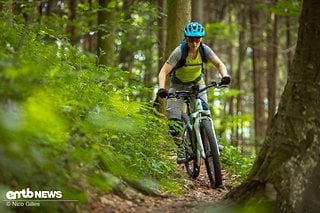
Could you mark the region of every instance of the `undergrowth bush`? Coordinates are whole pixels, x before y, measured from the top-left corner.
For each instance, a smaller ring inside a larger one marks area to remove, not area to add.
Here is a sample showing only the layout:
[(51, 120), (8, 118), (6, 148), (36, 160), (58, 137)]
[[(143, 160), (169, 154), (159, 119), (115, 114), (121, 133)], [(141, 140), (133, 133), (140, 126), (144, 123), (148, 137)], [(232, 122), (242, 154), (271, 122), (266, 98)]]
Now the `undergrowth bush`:
[[(173, 162), (166, 157), (172, 148), (172, 143), (168, 142), (167, 126), (165, 122), (156, 115), (151, 106), (145, 103), (136, 102), (131, 98), (137, 87), (132, 82), (139, 77), (116, 68), (96, 66), (93, 58), (85, 54), (80, 53), (61, 38), (57, 38), (50, 34), (50, 30), (40, 25), (32, 25), (26, 26), (13, 20), (9, 21), (4, 13), (0, 21), (0, 91), (0, 166), (1, 170), (0, 181), (0, 192), (3, 199), (8, 190), (17, 191), (28, 188), (35, 191), (44, 190), (61, 190), (64, 199), (74, 199), (85, 203), (88, 198), (88, 191), (109, 192), (121, 179), (138, 184), (144, 182), (148, 182), (150, 186), (173, 191), (178, 190), (178, 186), (172, 181), (176, 173)], [(62, 205), (72, 206), (61, 202), (43, 202), (40, 208), (58, 212), (63, 211)], [(42, 210), (37, 207), (37, 212)], [(0, 210), (6, 208), (2, 206)]]
[(231, 146), (230, 143), (224, 140), (220, 140), (220, 142), (223, 146), (223, 149), (220, 156), (221, 164), (222, 162), (222, 166), (226, 171), (227, 169), (228, 174), (230, 177), (231, 183), (233, 186), (237, 185), (242, 182), (246, 179), (252, 167), (253, 163), (255, 159), (255, 155), (247, 153), (247, 154), (242, 153), (241, 150), (240, 146), (238, 147)]
[[(175, 162), (168, 158), (175, 146), (168, 134), (166, 121), (159, 117), (150, 104), (134, 101), (134, 94), (145, 94), (147, 90), (139, 82), (139, 76), (114, 67), (96, 66), (94, 57), (80, 52), (69, 44), (65, 38), (57, 36), (59, 32), (37, 23), (25, 24), (21, 14), (14, 15), (4, 9), (0, 15), (0, 166), (1, 170), (0, 181), (0, 194), (2, 199), (6, 199), (6, 192), (27, 189), (38, 191), (46, 190), (61, 191), (64, 199), (70, 199), (80, 201), (75, 203), (53, 202), (43, 202), (40, 207), (36, 207), (36, 212), (70, 212), (70, 209), (86, 203), (89, 195), (111, 191), (122, 180), (137, 187), (153, 188), (176, 192), (180, 190), (177, 179), (182, 176), (175, 168)], [(247, 172), (250, 162), (238, 154), (235, 148), (227, 147), (221, 156), (223, 165), (241, 176)], [(8, 208), (4, 207), (4, 201), (0, 205), (0, 212), (8, 212)], [(32, 207), (28, 207), (27, 211), (33, 211)]]

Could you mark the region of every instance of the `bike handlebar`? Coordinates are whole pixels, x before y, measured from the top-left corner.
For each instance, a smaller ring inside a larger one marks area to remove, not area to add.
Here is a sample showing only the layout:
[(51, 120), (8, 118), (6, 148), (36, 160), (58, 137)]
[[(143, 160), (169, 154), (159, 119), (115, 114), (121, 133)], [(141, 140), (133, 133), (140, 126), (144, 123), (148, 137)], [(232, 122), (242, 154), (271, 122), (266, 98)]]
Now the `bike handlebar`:
[(192, 86), (192, 90), (191, 91), (187, 90), (176, 91), (172, 93), (168, 93), (168, 98), (170, 98), (177, 97), (175, 98), (184, 97), (195, 97), (200, 93), (208, 89), (209, 88), (214, 87), (219, 89), (228, 87), (228, 85), (223, 84), (220, 82), (213, 81), (208, 85), (200, 90), (199, 85), (196, 85)]
[(229, 87), (227, 86), (229, 85), (223, 84), (220, 82), (212, 81), (214, 82), (212, 82), (207, 86), (198, 91), (198, 93), (200, 93), (204, 91), (209, 88), (214, 87), (218, 89), (225, 88)]

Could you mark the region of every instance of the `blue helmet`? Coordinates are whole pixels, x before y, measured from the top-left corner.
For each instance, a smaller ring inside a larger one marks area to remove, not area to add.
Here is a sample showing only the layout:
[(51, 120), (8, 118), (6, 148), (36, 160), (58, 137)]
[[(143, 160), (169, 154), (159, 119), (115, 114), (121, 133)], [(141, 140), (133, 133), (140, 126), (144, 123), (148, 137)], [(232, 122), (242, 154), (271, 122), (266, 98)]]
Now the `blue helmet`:
[(191, 22), (187, 24), (184, 29), (184, 36), (187, 37), (203, 37), (205, 35), (205, 31), (203, 27), (200, 23), (196, 22)]

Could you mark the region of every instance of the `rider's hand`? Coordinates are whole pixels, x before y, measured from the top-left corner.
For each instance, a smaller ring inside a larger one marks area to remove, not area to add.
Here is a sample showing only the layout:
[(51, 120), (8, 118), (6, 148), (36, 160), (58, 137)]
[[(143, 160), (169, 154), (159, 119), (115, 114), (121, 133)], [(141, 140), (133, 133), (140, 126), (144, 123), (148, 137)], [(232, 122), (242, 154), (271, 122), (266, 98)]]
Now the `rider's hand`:
[(157, 93), (157, 95), (161, 98), (166, 98), (168, 95), (168, 91), (166, 89), (162, 88), (160, 88)]
[(230, 84), (231, 80), (230, 76), (224, 76), (221, 80), (221, 84), (223, 85), (227, 85)]

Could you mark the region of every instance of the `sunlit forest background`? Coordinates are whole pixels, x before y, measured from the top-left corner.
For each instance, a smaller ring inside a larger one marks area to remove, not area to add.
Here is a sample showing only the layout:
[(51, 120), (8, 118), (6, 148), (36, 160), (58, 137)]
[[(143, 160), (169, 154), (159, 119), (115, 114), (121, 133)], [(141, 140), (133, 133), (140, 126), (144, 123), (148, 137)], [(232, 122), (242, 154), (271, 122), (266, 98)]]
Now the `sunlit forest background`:
[[(171, 50), (166, 49), (171, 41), (167, 39), (168, 28), (175, 23), (168, 15), (168, 11), (177, 5), (165, 0), (99, 0), (43, 0), (39, 1), (25, 0), (0, 1), (0, 169), (0, 192), (30, 188), (40, 190), (62, 190), (64, 198), (76, 199), (83, 203), (87, 202), (93, 192), (101, 193), (111, 191), (121, 179), (134, 187), (150, 193), (155, 189), (161, 189), (176, 193), (181, 193), (180, 172), (175, 170), (175, 162), (170, 157), (175, 146), (168, 134), (166, 121), (155, 105), (158, 72)], [(229, 0), (225, 1), (213, 0), (188, 1), (182, 3), (193, 5), (189, 9), (193, 19), (202, 23), (207, 31), (203, 42), (210, 46), (227, 66), (232, 82), (229, 90), (210, 92), (209, 100), (219, 141), (226, 147), (221, 159), (224, 167), (234, 179), (236, 184), (245, 178), (265, 135), (268, 124), (275, 113), (291, 64), (295, 47), (301, 3), (297, 0), (267, 0), (261, 1)], [(219, 80), (218, 73), (213, 66), (206, 66), (206, 81)], [(59, 205), (69, 205), (73, 204), (50, 203), (41, 206), (59, 209)], [(179, 40), (183, 39), (183, 30), (177, 28)]]

